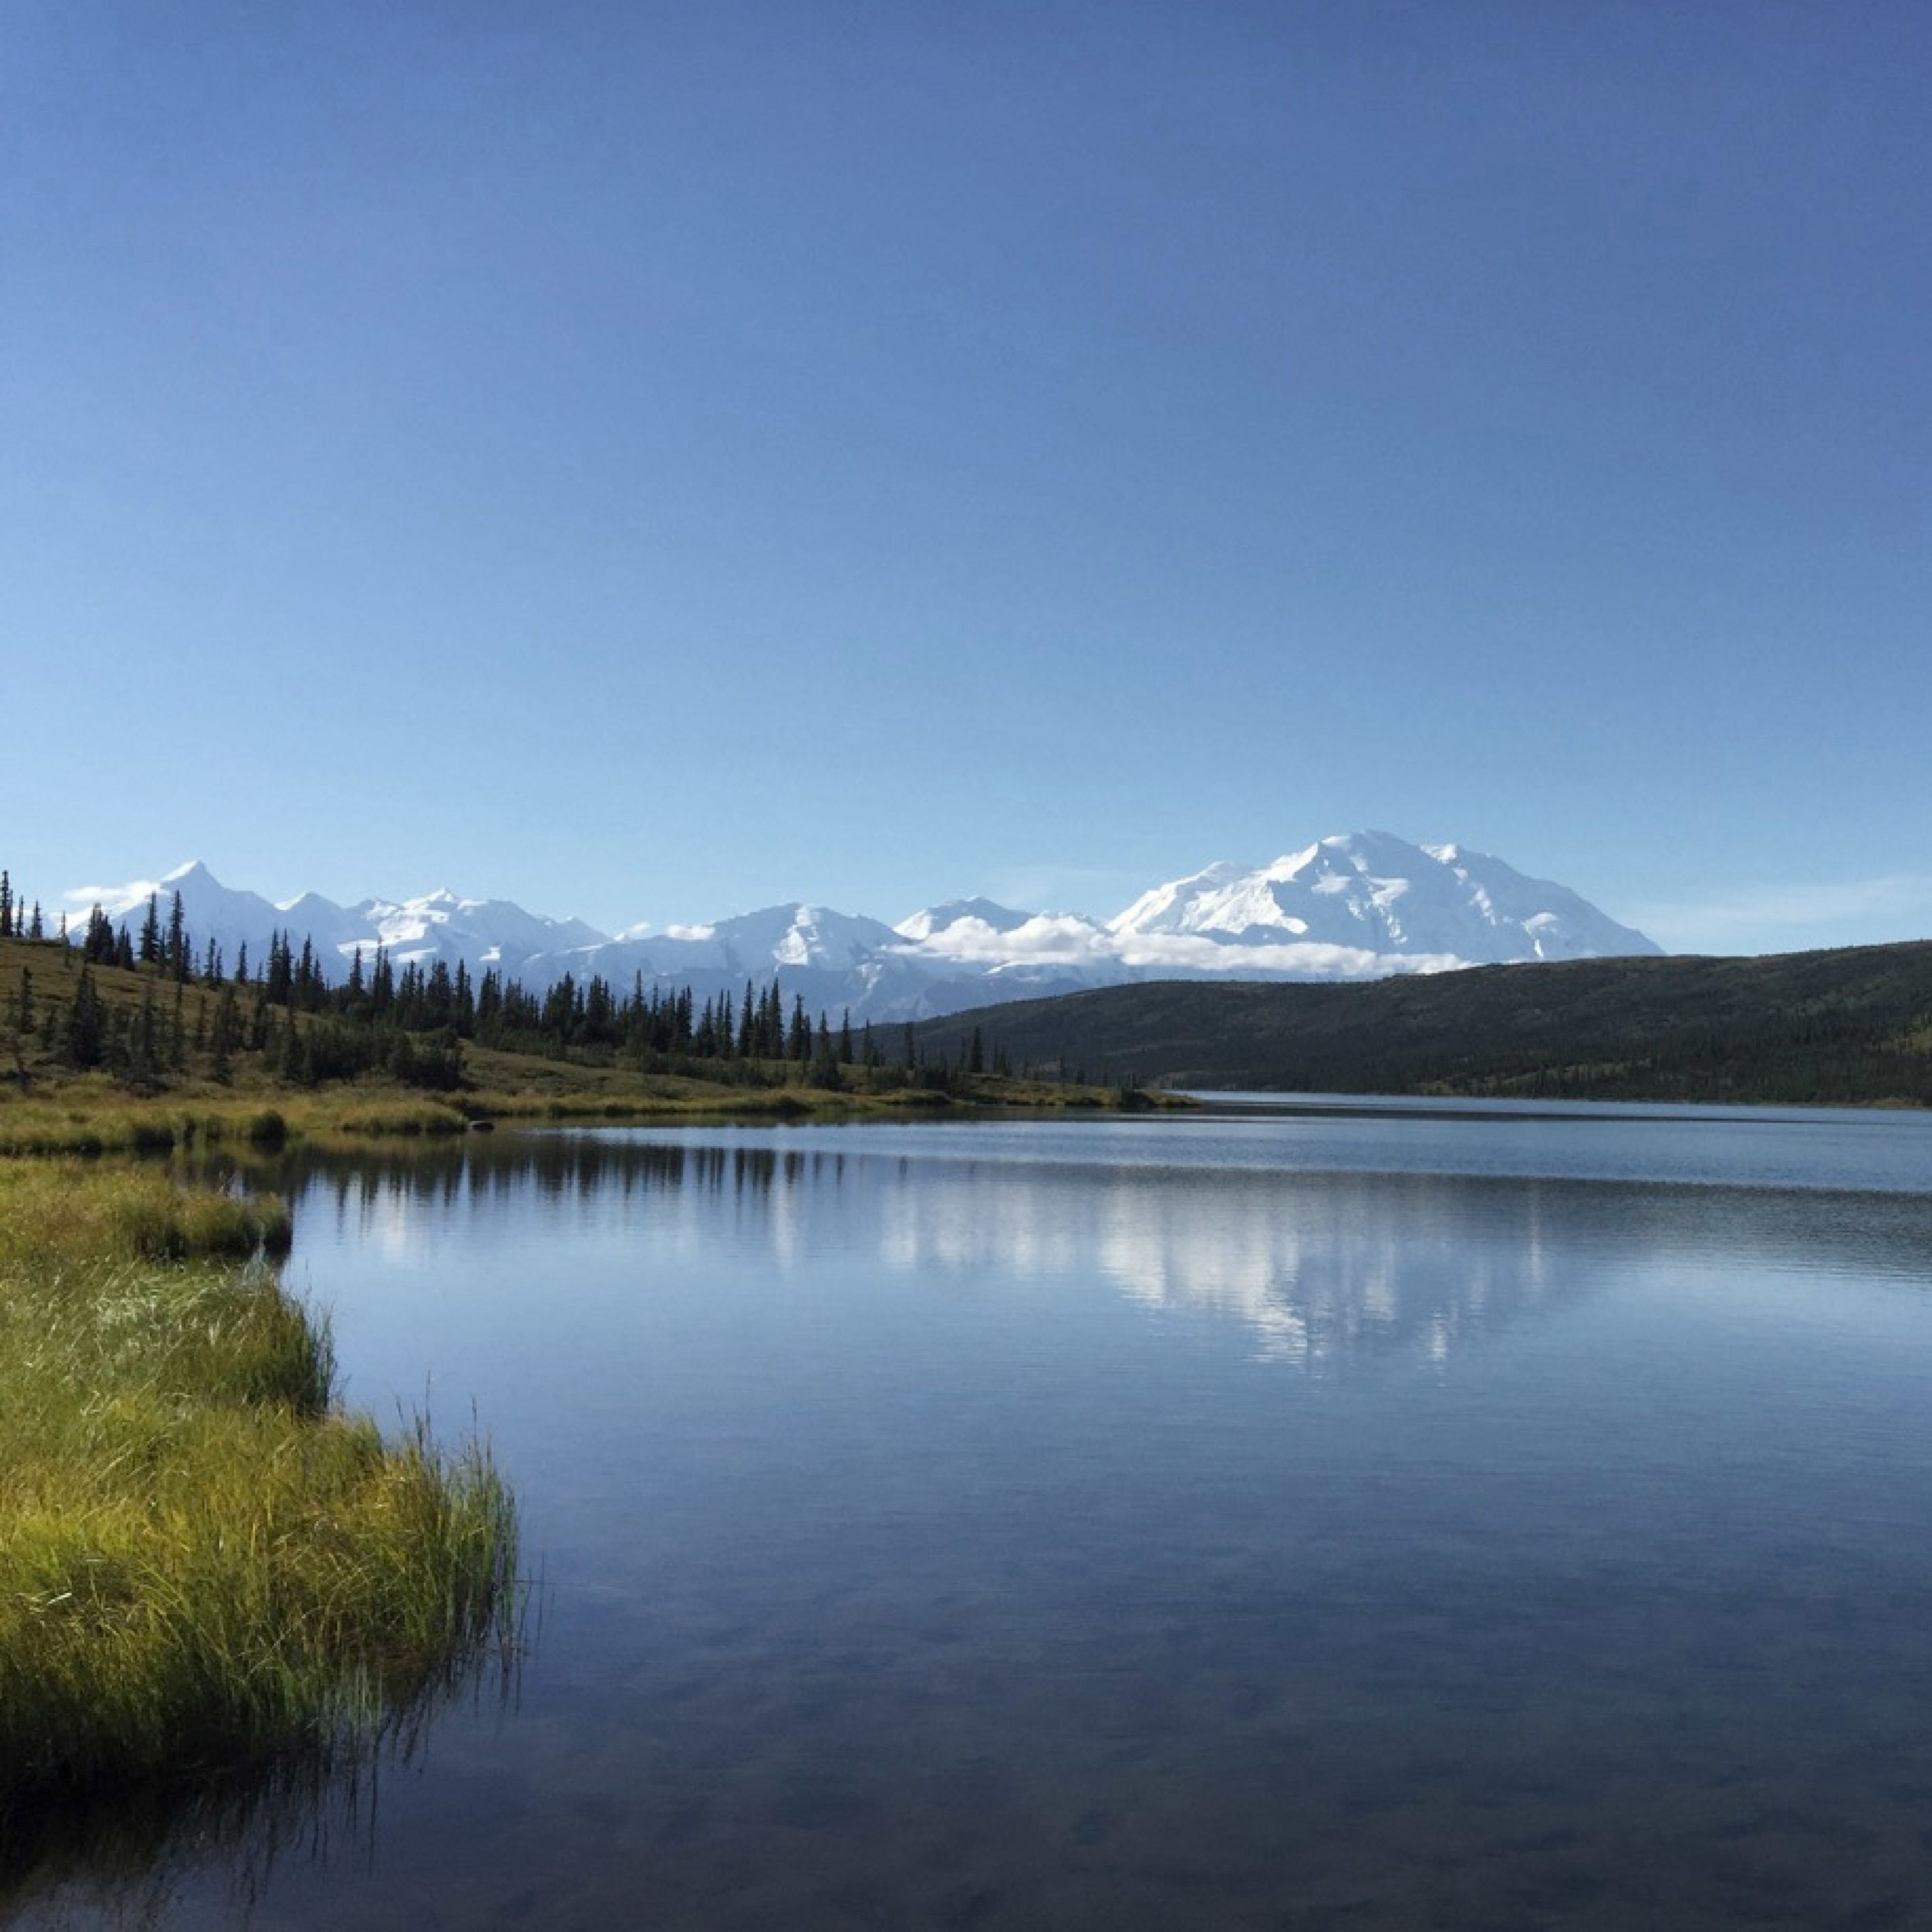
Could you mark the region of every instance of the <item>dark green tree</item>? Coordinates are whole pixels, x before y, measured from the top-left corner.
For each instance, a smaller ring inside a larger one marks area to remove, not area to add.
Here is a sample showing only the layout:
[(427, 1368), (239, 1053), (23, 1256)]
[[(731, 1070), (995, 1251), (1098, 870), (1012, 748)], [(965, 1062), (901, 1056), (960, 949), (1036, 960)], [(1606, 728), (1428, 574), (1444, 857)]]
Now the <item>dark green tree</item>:
[(139, 939), (137, 956), (140, 963), (144, 965), (157, 963), (161, 957), (162, 940), (157, 894), (151, 893)]
[(173, 892), (160, 956), (166, 970), (178, 983), (186, 981), (190, 971), (190, 949), (184, 923), (184, 908), (178, 889)]
[(90, 967), (83, 963), (73, 999), (68, 1008), (60, 1042), (60, 1058), (68, 1064), (80, 1070), (100, 1066), (104, 1054), (106, 1031), (105, 1018)]

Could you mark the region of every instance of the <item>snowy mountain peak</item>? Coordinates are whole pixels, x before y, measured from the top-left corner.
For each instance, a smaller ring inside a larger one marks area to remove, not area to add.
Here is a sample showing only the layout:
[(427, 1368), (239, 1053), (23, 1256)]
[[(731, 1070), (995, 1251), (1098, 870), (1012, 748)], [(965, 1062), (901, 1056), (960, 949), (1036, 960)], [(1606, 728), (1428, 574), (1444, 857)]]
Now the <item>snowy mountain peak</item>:
[(1657, 951), (1645, 936), (1619, 926), (1563, 886), (1526, 878), (1496, 860), (1452, 844), (1428, 848), (1373, 830), (1330, 836), (1252, 872), (1222, 866), (1154, 889), (1108, 925), (1117, 938), (1194, 934), (1246, 948), (1272, 944), (1340, 948), (1380, 957), (1446, 955), (1466, 964)]
[(1011, 933), (1040, 915), (1011, 909), (987, 898), (976, 896), (952, 900), (918, 911), (898, 922), (894, 929), (902, 937), (915, 941), (926, 941), (969, 920), (994, 933)]
[(1194, 874), (1154, 887), (1106, 923), (1108, 931), (1115, 933), (1183, 930), (1177, 909), (1203, 892), (1212, 891), (1242, 876), (1240, 867), (1219, 860)]
[(140, 920), (150, 896), (181, 892), (185, 922), (197, 950), (213, 941), (231, 969), (242, 945), (259, 964), (275, 932), (312, 944), (337, 978), (380, 944), (400, 964), (465, 961), (475, 976), (493, 969), (540, 992), (567, 972), (628, 986), (638, 976), (711, 998), (776, 974), (813, 1010), (850, 1011), (854, 1020), (920, 1017), (999, 1001), (1147, 977), (1362, 978), (1498, 962), (1652, 952), (1659, 949), (1562, 886), (1520, 874), (1500, 860), (1453, 844), (1419, 847), (1384, 832), (1332, 834), (1255, 868), (1223, 862), (1152, 888), (1111, 920), (1018, 910), (978, 896), (932, 904), (892, 926), (806, 902), (782, 904), (705, 924), (630, 928), (614, 939), (580, 921), (534, 915), (508, 901), (465, 897), (446, 887), (407, 899), (368, 898), (346, 909), (313, 893), (280, 903), (224, 886), (201, 861), (178, 868), (164, 879), (68, 894), (75, 916), (98, 902), (116, 920)]

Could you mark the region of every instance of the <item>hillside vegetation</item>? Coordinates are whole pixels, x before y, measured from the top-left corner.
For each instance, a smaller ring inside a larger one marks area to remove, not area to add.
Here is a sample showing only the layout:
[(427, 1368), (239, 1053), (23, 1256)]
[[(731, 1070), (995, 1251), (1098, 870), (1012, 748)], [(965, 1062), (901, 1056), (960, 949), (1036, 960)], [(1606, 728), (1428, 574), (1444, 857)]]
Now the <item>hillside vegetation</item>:
[(924, 1022), (916, 1031), (922, 1050), (952, 1046), (976, 1024), (1016, 1067), (1102, 1082), (1206, 1088), (1793, 1104), (1932, 1104), (1932, 941), (1756, 958), (1627, 958), (1494, 967), (1362, 984), (1169, 982), (1124, 986)]
[(904, 1028), (884, 1041), (871, 1030), (781, 1011), (776, 982), (747, 992), (726, 1022), (725, 1001), (693, 1012), (688, 993), (614, 998), (598, 982), (564, 986), (533, 1008), (510, 987), (494, 1016), (460, 998), (461, 985), (407, 969), (390, 980), (335, 987), (283, 958), (245, 980), (208, 974), (165, 959), (117, 965), (55, 940), (0, 938), (0, 1154), (159, 1149), (193, 1139), (458, 1132), (478, 1121), (726, 1114), (784, 1118), (883, 1108), (1108, 1105), (1118, 1093), (1012, 1076), (1004, 1061), (970, 1043), (917, 1048)]

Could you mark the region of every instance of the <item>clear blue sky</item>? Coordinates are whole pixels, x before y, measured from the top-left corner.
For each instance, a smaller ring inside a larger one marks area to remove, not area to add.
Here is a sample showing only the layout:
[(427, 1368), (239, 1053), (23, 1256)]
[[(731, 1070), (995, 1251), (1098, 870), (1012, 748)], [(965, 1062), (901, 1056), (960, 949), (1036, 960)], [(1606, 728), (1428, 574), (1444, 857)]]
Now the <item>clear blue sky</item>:
[(1361, 826), (1473, 844), (1568, 884), (1672, 946), (1747, 951), (1932, 933), (1932, 11), (1922, 5), (961, 4), (130, 4), (14, 0), (0, 34), (0, 856), (40, 896), (204, 857), (229, 884), (347, 898), (451, 886), (604, 926), (713, 916), (796, 896), (888, 917), (964, 892), (1107, 914), (1155, 880)]

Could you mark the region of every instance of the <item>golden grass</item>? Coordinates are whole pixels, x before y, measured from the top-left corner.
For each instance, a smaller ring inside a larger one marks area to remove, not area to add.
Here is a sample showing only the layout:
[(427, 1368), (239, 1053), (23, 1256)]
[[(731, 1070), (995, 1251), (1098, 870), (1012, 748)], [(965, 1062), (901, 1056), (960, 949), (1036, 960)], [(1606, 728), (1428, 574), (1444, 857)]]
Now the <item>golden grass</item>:
[(282, 1291), (266, 1255), (288, 1237), (280, 1204), (177, 1190), (160, 1173), (68, 1161), (0, 1162), (0, 1798), (115, 1788), (369, 1738), (463, 1666), (481, 1642), (508, 1638), (515, 1550), (514, 1508), (484, 1450), (440, 1453), (421, 1427), (398, 1443), (334, 1408), (329, 1335)]

